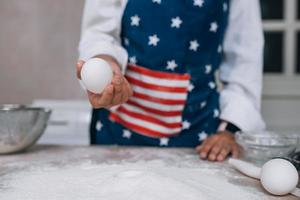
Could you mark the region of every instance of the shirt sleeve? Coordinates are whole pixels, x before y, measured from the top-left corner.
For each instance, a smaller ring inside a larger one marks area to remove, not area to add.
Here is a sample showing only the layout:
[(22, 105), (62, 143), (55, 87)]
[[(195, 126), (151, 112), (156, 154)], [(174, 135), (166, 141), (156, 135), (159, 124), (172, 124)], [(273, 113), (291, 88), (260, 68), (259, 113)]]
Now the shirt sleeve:
[(123, 73), (127, 64), (128, 59), (128, 55), (125, 49), (121, 45), (120, 37), (121, 27), (121, 22), (124, 9), (126, 2), (123, 0), (86, 0), (84, 10), (82, 21), (81, 39), (79, 45), (79, 58), (85, 61), (97, 55), (108, 55), (112, 57), (119, 63), (122, 68)]
[(231, 0), (229, 22), (224, 42), (224, 59), (220, 68), (220, 76), (221, 80), (224, 84), (221, 94), (220, 102), (221, 112), (220, 118), (234, 124), (242, 130), (247, 131), (265, 129), (265, 124), (260, 113), (262, 85), (263, 69), (263, 48), (264, 42), (262, 25), (260, 13), (259, 0)]

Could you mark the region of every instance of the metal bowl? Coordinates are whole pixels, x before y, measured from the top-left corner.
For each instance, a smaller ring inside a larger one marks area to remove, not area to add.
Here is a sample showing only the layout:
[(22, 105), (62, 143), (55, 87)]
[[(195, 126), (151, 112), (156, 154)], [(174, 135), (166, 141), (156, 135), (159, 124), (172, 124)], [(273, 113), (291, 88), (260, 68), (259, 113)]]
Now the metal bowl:
[(264, 131), (262, 132), (249, 132), (245, 133), (241, 132), (236, 134), (236, 140), (238, 144), (242, 147), (242, 155), (244, 159), (250, 161), (255, 162), (259, 164), (263, 163), (275, 157), (284, 157), (296, 151), (297, 147), (299, 146), (299, 142), (300, 138), (299, 134), (283, 133), (281, 134), (273, 132)]
[(51, 112), (51, 110), (43, 108), (39, 108), (29, 107), (21, 105), (0, 105), (0, 154), (6, 154), (18, 152), (22, 151), (32, 146), (40, 137), (43, 133), (47, 125)]

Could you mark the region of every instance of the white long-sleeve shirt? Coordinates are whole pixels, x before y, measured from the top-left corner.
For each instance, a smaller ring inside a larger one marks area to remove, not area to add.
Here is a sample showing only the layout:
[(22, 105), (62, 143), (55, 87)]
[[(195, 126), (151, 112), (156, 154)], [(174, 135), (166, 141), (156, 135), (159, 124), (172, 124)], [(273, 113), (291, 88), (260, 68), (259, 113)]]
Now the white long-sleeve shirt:
[[(264, 129), (265, 125), (260, 112), (262, 86), (263, 44), (264, 43), (262, 25), (260, 15), (259, 0), (231, 0), (229, 22), (224, 42), (224, 58), (220, 68), (220, 73), (221, 81), (225, 84), (221, 92), (220, 102), (221, 110), (221, 119), (232, 123), (244, 131)], [(79, 48), (80, 59), (87, 60), (97, 55), (109, 55), (116, 59), (124, 71), (126, 70), (128, 55), (126, 51), (121, 45), (120, 37), (122, 16), (128, 0), (86, 0), (82, 24), (82, 30)]]

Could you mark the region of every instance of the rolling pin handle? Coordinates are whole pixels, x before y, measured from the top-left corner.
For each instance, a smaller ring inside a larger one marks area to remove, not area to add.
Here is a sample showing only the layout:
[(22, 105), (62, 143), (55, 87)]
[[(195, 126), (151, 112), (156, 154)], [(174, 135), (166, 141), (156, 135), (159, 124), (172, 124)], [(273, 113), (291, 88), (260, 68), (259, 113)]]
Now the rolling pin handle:
[(230, 158), (227, 162), (239, 171), (244, 174), (248, 176), (253, 178), (260, 179), (261, 175), (261, 168), (258, 167), (250, 163), (240, 160), (232, 158)]

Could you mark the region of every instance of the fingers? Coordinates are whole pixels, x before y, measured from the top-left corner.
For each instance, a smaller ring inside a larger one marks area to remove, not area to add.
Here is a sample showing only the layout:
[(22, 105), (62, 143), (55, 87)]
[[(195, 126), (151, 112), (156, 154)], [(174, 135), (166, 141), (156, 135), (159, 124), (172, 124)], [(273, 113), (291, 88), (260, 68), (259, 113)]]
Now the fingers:
[(127, 78), (125, 78), (121, 76), (116, 75), (116, 76), (113, 81), (114, 89), (114, 97), (112, 101), (112, 106), (119, 105), (126, 102), (132, 96), (133, 92), (130, 85), (126, 79)]
[(132, 94), (133, 93), (131, 88), (129, 84), (125, 78), (124, 78), (122, 82), (120, 84), (117, 80), (115, 83), (113, 79), (113, 84), (110, 85), (106, 87), (102, 94), (95, 94), (88, 91), (88, 96), (93, 108), (110, 108), (114, 106), (119, 105), (127, 101)]
[(128, 93), (128, 97), (129, 99), (132, 95), (133, 97), (133, 92), (132, 88), (127, 80), (125, 78), (125, 85), (128, 92), (127, 95)]
[(124, 91), (127, 91), (125, 92), (124, 93), (122, 101), (123, 99), (123, 102), (127, 102), (132, 95), (133, 95), (133, 91), (130, 85), (126, 79), (124, 79)]
[(121, 103), (122, 102), (127, 102), (129, 98), (129, 94), (128, 91), (126, 86), (124, 84), (123, 89), (125, 91), (127, 91), (127, 92), (122, 93)]
[(224, 161), (226, 157), (227, 157), (230, 152), (230, 149), (232, 149), (228, 146), (224, 146), (219, 152), (217, 156), (217, 160), (220, 161)]
[(88, 91), (88, 96), (91, 103), (94, 109), (95, 108), (107, 108), (111, 107), (114, 94), (114, 89), (113, 85), (110, 85), (106, 87), (102, 94), (95, 94)]
[(113, 78), (112, 82), (114, 86), (116, 91), (114, 92), (118, 93), (122, 91), (122, 86), (124, 81), (122, 76), (121, 75), (117, 75)]
[(196, 150), (196, 151), (200, 153), (200, 158), (203, 159), (207, 159), (210, 161), (221, 161), (225, 160), (225, 159), (231, 151), (231, 147), (229, 145), (223, 144), (221, 143), (223, 142), (218, 142), (210, 140), (202, 145), (197, 147)]
[(108, 85), (110, 86), (107, 86), (102, 94), (102, 96), (99, 100), (98, 98), (98, 104), (101, 108), (102, 107), (106, 108), (111, 106), (114, 94), (114, 87), (112, 85)]
[(84, 63), (84, 61), (80, 60), (76, 63), (76, 74), (78, 79), (81, 79), (81, 70)]
[(239, 153), (240, 151), (239, 146), (235, 143), (231, 143), (231, 146), (230, 144), (224, 145), (220, 152), (219, 153), (217, 157), (217, 160), (220, 161), (224, 161), (229, 154), (231, 153), (233, 158), (237, 158), (239, 157)]
[(111, 64), (113, 71), (114, 75), (118, 76), (122, 76), (122, 73), (120, 67), (116, 64)]
[(207, 159), (210, 161), (224, 161), (230, 153), (231, 153), (234, 158), (237, 158), (239, 155), (240, 149), (233, 136), (231, 133), (223, 132), (224, 133), (219, 133), (212, 136), (208, 138), (204, 141), (202, 145), (196, 147), (196, 151), (200, 154), (200, 158), (203, 159)]
[(216, 141), (214, 138), (215, 137), (210, 137), (212, 138), (209, 138), (206, 140), (204, 142), (201, 146), (201, 147), (198, 148), (198, 152), (200, 153), (200, 158), (203, 159), (207, 159), (207, 158), (209, 154), (209, 153), (214, 145), (215, 145)]
[(208, 159), (211, 161), (215, 161), (217, 158), (218, 155), (222, 150), (223, 152), (224, 146), (219, 142), (217, 143), (212, 147), (210, 152), (208, 156)]
[(112, 105), (117, 105), (121, 103), (122, 103), (122, 97), (123, 93), (122, 95), (123, 89), (123, 81), (124, 83), (122, 76), (117, 75), (115, 76), (114, 77), (112, 83), (114, 87), (114, 96), (112, 100)]

